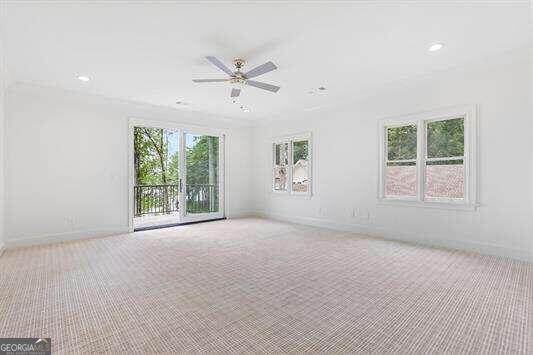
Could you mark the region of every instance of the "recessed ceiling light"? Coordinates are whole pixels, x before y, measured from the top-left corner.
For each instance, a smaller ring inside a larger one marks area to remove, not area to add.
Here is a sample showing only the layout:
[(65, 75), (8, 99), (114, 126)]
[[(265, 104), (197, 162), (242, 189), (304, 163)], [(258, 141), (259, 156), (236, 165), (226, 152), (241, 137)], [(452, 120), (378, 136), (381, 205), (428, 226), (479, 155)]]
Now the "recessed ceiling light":
[(81, 75), (77, 76), (78, 80), (85, 82), (89, 82), (91, 79), (89, 77)]
[(432, 44), (428, 49), (428, 51), (432, 52), (437, 51), (443, 48), (445, 46), (441, 43), (434, 43), (436, 44)]

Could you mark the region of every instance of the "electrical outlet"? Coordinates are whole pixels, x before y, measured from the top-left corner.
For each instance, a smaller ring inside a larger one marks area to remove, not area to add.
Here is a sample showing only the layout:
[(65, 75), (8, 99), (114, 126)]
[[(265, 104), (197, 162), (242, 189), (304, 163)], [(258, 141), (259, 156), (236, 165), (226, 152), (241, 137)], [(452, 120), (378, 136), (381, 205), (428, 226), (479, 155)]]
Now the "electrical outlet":
[(70, 228), (73, 228), (74, 226), (74, 217), (66, 217), (65, 220), (66, 225)]

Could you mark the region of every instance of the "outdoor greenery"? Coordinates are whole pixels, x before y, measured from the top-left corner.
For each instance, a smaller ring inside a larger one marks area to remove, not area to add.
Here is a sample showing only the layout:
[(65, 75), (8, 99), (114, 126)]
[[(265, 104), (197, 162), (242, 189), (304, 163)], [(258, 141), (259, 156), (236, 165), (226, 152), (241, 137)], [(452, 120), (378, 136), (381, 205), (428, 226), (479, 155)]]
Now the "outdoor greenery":
[(427, 154), (429, 158), (439, 158), (463, 156), (464, 154), (464, 118), (449, 119), (451, 120), (429, 122), (427, 125)]
[(187, 184), (193, 185), (208, 184), (215, 184), (218, 180), (218, 156), (219, 138), (212, 136), (193, 136), (193, 145), (188, 147), (186, 153), (187, 177)]
[(308, 142), (309, 141), (306, 140), (302, 141), (297, 141), (293, 142), (293, 162), (295, 163), (302, 159), (307, 161), (308, 157)]
[[(428, 158), (440, 158), (464, 156), (464, 118), (457, 118), (448, 120), (429, 122), (427, 125), (427, 152)], [(417, 153), (417, 129), (416, 125), (408, 125), (404, 126), (387, 128), (387, 150), (388, 160), (409, 160), (416, 159)], [(461, 164), (462, 160), (449, 160), (445, 164)]]
[(288, 163), (288, 155), (287, 157), (288, 149), (288, 143), (282, 143), (278, 144), (275, 144), (275, 155), (276, 165), (287, 165)]
[(179, 178), (179, 156), (177, 150), (169, 155), (169, 145), (172, 139), (177, 143), (178, 133), (170, 130), (140, 127), (135, 127), (134, 132), (134, 151), (135, 179), (136, 185), (155, 185), (178, 184)]
[(392, 127), (387, 128), (387, 138), (388, 160), (403, 160), (416, 159), (417, 153), (417, 129), (416, 125), (406, 125), (408, 126)]
[[(177, 186), (179, 182), (179, 168), (178, 135), (176, 131), (155, 128), (135, 127), (134, 132), (134, 156), (136, 192), (137, 214), (150, 213), (155, 211), (162, 212), (175, 211), (177, 207)], [(218, 166), (219, 146), (218, 137), (187, 135), (186, 150), (187, 182), (187, 210), (192, 213), (216, 211), (218, 207)], [(142, 187), (148, 185), (164, 185), (159, 187)]]

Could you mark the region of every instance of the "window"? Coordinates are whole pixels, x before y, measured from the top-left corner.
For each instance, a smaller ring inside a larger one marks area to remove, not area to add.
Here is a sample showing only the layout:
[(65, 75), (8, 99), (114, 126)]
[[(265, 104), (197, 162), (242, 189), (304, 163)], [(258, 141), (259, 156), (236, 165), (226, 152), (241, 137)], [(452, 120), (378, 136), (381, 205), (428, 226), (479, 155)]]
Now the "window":
[(465, 106), (456, 108), (382, 121), (380, 125), (381, 137), (380, 155), (381, 154), (379, 196), (381, 200), (419, 205), (475, 208), (477, 201), (476, 188), (475, 137), (476, 119), (474, 106)]
[(416, 197), (417, 168), (417, 129), (416, 125), (403, 125), (405, 126), (387, 127), (386, 131), (387, 137), (387, 151), (385, 196), (390, 197), (395, 196)]
[(309, 169), (308, 171), (309, 163), (309, 140), (302, 140), (300, 141), (292, 141), (292, 163), (292, 191), (297, 192), (307, 193), (309, 190)]
[(426, 122), (426, 153), (425, 183), (424, 196), (426, 200), (451, 199), (464, 199), (464, 118), (456, 118), (440, 121)]
[(288, 167), (289, 163), (288, 148), (288, 143), (274, 144), (275, 155), (274, 172), (274, 191), (287, 191), (288, 187), (287, 185), (288, 179)]
[(311, 155), (310, 134), (305, 135), (287, 137), (273, 143), (273, 191), (294, 194), (311, 195)]

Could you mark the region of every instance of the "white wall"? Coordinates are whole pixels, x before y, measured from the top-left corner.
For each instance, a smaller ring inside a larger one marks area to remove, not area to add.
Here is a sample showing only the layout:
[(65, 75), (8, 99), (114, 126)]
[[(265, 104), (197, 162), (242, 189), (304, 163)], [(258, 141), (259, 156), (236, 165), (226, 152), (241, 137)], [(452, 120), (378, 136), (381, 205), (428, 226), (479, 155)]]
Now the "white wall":
[(6, 90), (8, 83), (8, 75), (6, 63), (6, 53), (4, 45), (4, 30), (1, 26), (1, 23), (4, 16), (3, 6), (0, 4), (0, 255), (4, 249), (5, 229), (5, 221), (4, 217), (5, 205), (5, 161), (4, 157), (5, 143), (5, 113), (6, 107), (5, 103), (6, 99)]
[[(371, 235), (402, 239), (533, 260), (533, 222), (531, 160), (533, 153), (531, 94), (531, 56), (523, 52), (508, 55), (489, 62), (481, 63), (394, 85), (378, 94), (358, 99), (354, 97), (337, 105), (266, 123), (254, 129), (254, 206), (259, 214), (275, 218), (354, 231)], [(479, 185), (481, 207), (476, 212), (379, 205), (377, 199), (378, 169), (378, 119), (462, 104), (479, 104)], [(313, 163), (313, 198), (308, 199), (271, 193), (271, 138), (305, 131), (312, 131), (314, 152)], [(352, 217), (354, 209), (358, 217)]]
[[(533, 158), (531, 91), (533, 55), (515, 54), (490, 61), (396, 84), (374, 95), (339, 101), (337, 105), (260, 124), (252, 130), (240, 122), (190, 113), (24, 85), (11, 86), (8, 91), (6, 108), (5, 205), (5, 235), (8, 245), (31, 244), (43, 241), (120, 233), (128, 230), (127, 137), (128, 117), (167, 120), (188, 124), (228, 129), (227, 148), (226, 214), (230, 217), (248, 214), (252, 210), (264, 216), (358, 232), (366, 234), (474, 250), (482, 252), (533, 260)], [(378, 146), (378, 119), (469, 103), (479, 104), (479, 186), (481, 207), (476, 211), (457, 211), (378, 205), (377, 200)], [(271, 138), (306, 131), (313, 132), (313, 195), (311, 199), (271, 194), (270, 190), (271, 176)]]
[(251, 169), (247, 163), (251, 160), (251, 128), (241, 122), (168, 109), (76, 94), (58, 90), (25, 85), (16, 85), (9, 88), (7, 97), (6, 196), (6, 240), (7, 245), (30, 244), (47, 241), (126, 232), (128, 228), (128, 118), (132, 117), (145, 119), (168, 120), (185, 124), (227, 129), (226, 144), (226, 214), (229, 218), (250, 212), (250, 185)]
[(5, 192), (4, 185), (5, 181), (4, 177), (5, 171), (4, 152), (5, 140), (5, 125), (4, 127), (5, 119), (5, 90), (7, 78), (6, 79), (5, 70), (2, 61), (0, 57), (0, 253), (1, 255), (4, 245), (5, 233), (4, 235), (5, 227), (4, 218)]

